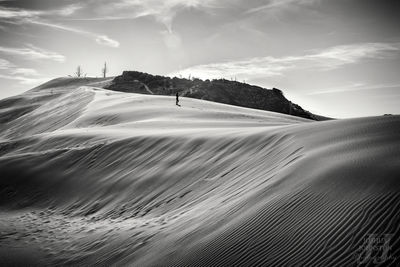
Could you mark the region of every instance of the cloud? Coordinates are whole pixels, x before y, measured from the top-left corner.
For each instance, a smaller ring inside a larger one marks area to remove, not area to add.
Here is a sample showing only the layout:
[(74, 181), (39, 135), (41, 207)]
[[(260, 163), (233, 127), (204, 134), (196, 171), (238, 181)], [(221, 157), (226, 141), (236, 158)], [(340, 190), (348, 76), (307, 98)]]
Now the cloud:
[[(174, 32), (172, 26), (174, 17), (182, 10), (190, 8), (194, 8), (198, 9), (215, 7), (218, 0), (121, 0), (119, 1), (103, 5), (97, 8), (97, 12), (103, 17), (89, 18), (89, 20), (109, 20), (134, 19), (147, 16), (152, 17), (157, 21), (166, 27), (166, 31), (161, 31), (164, 43), (173, 55), (174, 58), (183, 58), (182, 39), (178, 33)], [(111, 43), (104, 38), (97, 38), (99, 43)]]
[[(98, 44), (113, 47), (119, 47), (119, 42), (103, 34), (99, 34), (86, 31), (56, 23), (53, 19), (59, 20), (59, 16), (67, 17), (67, 20), (115, 20), (134, 19), (147, 16), (154, 17), (156, 21), (162, 23), (170, 34), (163, 34), (165, 45), (169, 48), (177, 46), (181, 39), (172, 29), (173, 20), (180, 11), (191, 8), (200, 9), (205, 9), (221, 7), (221, 2), (228, 2), (225, 0), (133, 0), (124, 0), (110, 1), (99, 0), (98, 2), (90, 1), (83, 2), (82, 4), (74, 4), (52, 10), (30, 10), (18, 8), (10, 8), (0, 7), (0, 19), (7, 19), (8, 23), (19, 24), (33, 24), (50, 27), (55, 29), (67, 31), (85, 36), (94, 39)], [(85, 8), (100, 15), (96, 17), (87, 16), (80, 18), (76, 16), (71, 16), (79, 10)]]
[(49, 80), (48, 78), (34, 78), (22, 76), (14, 75), (8, 75), (0, 74), (0, 78), (5, 79), (14, 80), (18, 81), (22, 84), (38, 84), (43, 83)]
[(241, 78), (258, 77), (269, 77), (283, 75), (285, 71), (297, 69), (310, 69), (322, 71), (335, 69), (350, 64), (354, 64), (366, 59), (377, 59), (384, 58), (399, 52), (400, 48), (400, 43), (361, 43), (363, 44), (342, 45), (320, 50), (309, 51), (306, 54), (298, 56), (274, 57), (269, 56), (265, 57), (259, 57), (243, 60), (227, 62), (206, 64), (194, 66), (171, 74), (172, 75), (180, 75), (187, 76), (190, 74), (196, 77), (205, 79), (210, 78), (220, 78), (222, 77), (229, 78), (237, 76)]
[(39, 75), (37, 71), (35, 69), (27, 68), (17, 68), (13, 70), (12, 69), (11, 74), (16, 75), (35, 76), (37, 76)]
[(347, 92), (354, 92), (367, 90), (386, 89), (400, 88), (400, 84), (384, 84), (366, 85), (362, 83), (357, 83), (353, 84), (350, 84), (350, 85), (331, 88), (319, 90), (315, 92), (308, 93), (307, 95), (316, 95), (329, 94), (333, 94)]
[(27, 68), (20, 68), (18, 67), (14, 64), (7, 60), (0, 58), (0, 71), (3, 73), (0, 73), (0, 78), (4, 79), (15, 80), (16, 80), (23, 84), (35, 84), (43, 82), (49, 79), (41, 77), (40, 76), (35, 69)]
[(116, 40), (111, 39), (105, 35), (101, 35), (97, 36), (96, 39), (95, 39), (97, 43), (103, 45), (113, 47), (119, 47), (119, 42), (115, 41)]
[(337, 46), (321, 51), (313, 55), (309, 55), (308, 59), (316, 61), (323, 66), (329, 69), (339, 67), (339, 66), (358, 62), (362, 59), (375, 58), (385, 58), (393, 52), (400, 50), (400, 43), (366, 43), (362, 44), (343, 45)]
[(79, 29), (74, 28), (63, 25), (53, 23), (44, 21), (34, 20), (29, 20), (30, 23), (48, 27), (50, 27), (54, 29), (66, 31), (74, 33), (88, 37), (93, 39), (99, 44), (115, 48), (120, 46), (118, 45), (120, 45), (118, 41), (112, 39), (105, 35), (102, 35), (91, 32), (86, 31)]
[(27, 47), (21, 48), (16, 48), (4, 47), (0, 46), (0, 53), (6, 54), (14, 56), (20, 56), (29, 59), (46, 59), (55, 61), (62, 62), (66, 59), (63, 55), (50, 51), (39, 48), (32, 45), (27, 45)]
[(226, 78), (230, 78), (236, 76), (244, 77), (253, 76), (258, 76), (260, 75), (268, 77), (272, 76), (281, 75), (282, 72), (292, 67), (292, 64), (289, 62), (285, 62), (275, 58), (271, 57), (265, 57), (261, 58), (254, 58), (246, 60), (220, 63), (216, 63), (194, 66), (177, 72), (170, 75), (181, 75), (185, 77), (190, 75), (194, 77), (205, 79), (219, 78), (223, 77)]
[(318, 2), (321, 0), (267, 0), (267, 4), (255, 7), (248, 10), (244, 13), (249, 14), (261, 12), (268, 12), (281, 10), (289, 8), (297, 7), (303, 5), (308, 5), (316, 3), (314, 2)]
[(69, 16), (73, 14), (78, 10), (82, 8), (84, 6), (81, 4), (72, 4), (59, 8), (61, 9), (49, 10), (34, 10), (19, 8), (12, 8), (4, 7), (0, 6), (0, 19), (19, 19), (34, 18), (45, 17), (60, 16), (58, 15), (65, 16)]
[(7, 60), (0, 58), (0, 70), (6, 70), (11, 68), (15, 66), (10, 62)]
[(109, 17), (115, 19), (115, 14), (118, 13), (117, 18), (135, 18), (147, 16), (152, 16), (159, 22), (165, 25), (168, 31), (172, 33), (172, 23), (174, 18), (180, 10), (191, 8), (201, 9), (218, 7), (219, 0), (119, 0), (121, 1), (110, 3), (99, 8), (99, 12), (107, 14), (111, 13), (113, 16)]
[[(81, 3), (78, 4), (72, 4), (64, 7), (58, 10), (56, 10), (56, 13), (63, 16), (72, 16), (70, 15), (77, 13), (75, 12), (83, 8), (85, 6)], [(53, 12), (52, 12), (53, 14), (55, 13)]]
[(30, 10), (13, 8), (9, 8), (1, 7), (0, 5), (0, 19), (15, 19), (30, 18), (39, 16), (40, 15), (44, 13), (41, 11)]
[[(94, 39), (98, 44), (113, 47), (119, 47), (119, 42), (103, 34), (98, 34), (63, 25), (58, 23), (54, 23), (53, 18), (60, 19), (55, 16), (63, 16), (70, 20), (115, 20), (134, 19), (147, 16), (154, 17), (156, 21), (162, 23), (170, 34), (163, 34), (165, 45), (169, 48), (175, 49), (181, 42), (181, 38), (172, 29), (173, 18), (182, 10), (190, 8), (203, 9), (218, 7), (220, 0), (119, 0), (110, 2), (101, 0), (97, 2), (88, 1), (84, 4), (74, 4), (53, 10), (30, 10), (18, 8), (10, 8), (0, 7), (0, 19), (8, 19), (10, 23), (19, 24), (33, 24), (50, 27), (55, 29), (67, 31), (85, 36)], [(82, 18), (70, 15), (83, 8), (90, 9), (100, 15), (96, 17), (86, 16)]]
[(116, 41), (103, 34), (99, 34), (75, 28), (55, 23), (50, 20), (57, 17), (57, 20), (59, 16), (68, 17), (75, 13), (78, 10), (85, 6), (82, 4), (72, 4), (53, 10), (32, 10), (17, 8), (12, 8), (0, 7), (0, 21), (5, 21), (9, 23), (16, 24), (32, 24), (49, 27), (55, 29), (67, 31), (94, 39), (98, 44), (107, 46), (112, 47), (118, 47), (120, 43)]

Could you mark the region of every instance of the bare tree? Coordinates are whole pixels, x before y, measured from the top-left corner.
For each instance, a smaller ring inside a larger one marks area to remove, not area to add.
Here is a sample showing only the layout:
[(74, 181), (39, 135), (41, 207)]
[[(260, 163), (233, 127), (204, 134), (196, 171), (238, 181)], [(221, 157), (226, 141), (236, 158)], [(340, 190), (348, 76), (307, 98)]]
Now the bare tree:
[(80, 65), (78, 65), (78, 66), (75, 73), (76, 77), (80, 78), (81, 77), (83, 76), (83, 71)]
[(108, 70), (106, 62), (104, 64), (104, 68), (103, 66), (102, 71), (103, 78), (107, 78), (106, 77)]

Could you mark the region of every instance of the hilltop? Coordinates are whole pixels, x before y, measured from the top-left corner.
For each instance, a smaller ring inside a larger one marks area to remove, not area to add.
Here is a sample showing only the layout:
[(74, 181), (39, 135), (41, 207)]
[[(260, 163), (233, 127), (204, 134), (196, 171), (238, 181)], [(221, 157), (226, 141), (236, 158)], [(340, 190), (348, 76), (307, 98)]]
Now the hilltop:
[(238, 106), (276, 112), (305, 118), (315, 120), (324, 120), (329, 119), (324, 117), (312, 114), (298, 105), (288, 100), (280, 89), (275, 88), (269, 89), (241, 82), (223, 79), (203, 80), (197, 78), (189, 79), (156, 75), (135, 71), (125, 71), (119, 76), (115, 77), (110, 85), (105, 88), (117, 91), (146, 94), (163, 95), (175, 95), (177, 91), (181, 96), (211, 101)]

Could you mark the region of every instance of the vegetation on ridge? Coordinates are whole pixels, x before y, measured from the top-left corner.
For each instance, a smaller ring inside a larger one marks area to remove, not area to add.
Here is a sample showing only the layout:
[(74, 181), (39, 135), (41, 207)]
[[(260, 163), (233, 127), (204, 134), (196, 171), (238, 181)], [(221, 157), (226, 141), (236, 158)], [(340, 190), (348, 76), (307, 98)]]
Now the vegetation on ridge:
[(203, 80), (196, 78), (189, 79), (174, 77), (172, 78), (164, 76), (156, 75), (135, 71), (124, 71), (122, 75), (115, 77), (112, 83), (107, 89), (126, 92), (161, 95), (174, 95), (178, 92), (181, 96), (212, 101), (227, 104), (250, 108), (277, 112), (320, 121), (321, 117), (308, 112), (298, 105), (286, 99), (281, 90), (276, 88), (268, 89), (241, 82), (223, 79)]

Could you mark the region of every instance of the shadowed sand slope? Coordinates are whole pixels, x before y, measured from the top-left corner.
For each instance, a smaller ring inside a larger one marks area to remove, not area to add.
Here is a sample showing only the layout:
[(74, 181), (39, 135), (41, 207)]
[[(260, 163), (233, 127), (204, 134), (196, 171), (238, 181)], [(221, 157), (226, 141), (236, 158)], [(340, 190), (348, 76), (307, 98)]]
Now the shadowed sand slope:
[[(242, 108), (182, 97), (180, 107), (176, 106), (174, 97), (118, 93), (95, 87), (107, 82), (103, 80), (90, 81), (92, 85), (76, 83), (72, 80), (58, 80), (19, 96), (0, 101), (0, 264), (63, 265), (109, 264), (143, 266), (180, 266), (197, 265), (232, 266), (236, 265), (291, 266), (339, 266), (354, 265), (359, 262), (369, 264), (376, 258), (394, 266), (399, 255), (400, 167), (400, 116), (395, 116), (316, 122), (276, 113)], [(390, 250), (385, 257), (368, 256), (363, 246), (370, 235), (389, 238)]]

